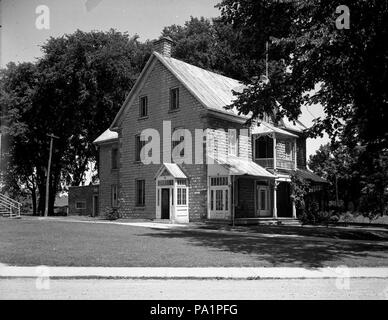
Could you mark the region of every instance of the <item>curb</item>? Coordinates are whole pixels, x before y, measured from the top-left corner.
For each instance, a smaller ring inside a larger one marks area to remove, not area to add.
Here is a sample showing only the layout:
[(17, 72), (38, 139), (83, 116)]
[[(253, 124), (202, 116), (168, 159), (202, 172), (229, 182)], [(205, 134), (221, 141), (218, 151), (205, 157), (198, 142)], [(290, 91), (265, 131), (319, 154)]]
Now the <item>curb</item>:
[(82, 267), (50, 267), (46, 266), (26, 267), (20, 267), (2, 266), (0, 269), (0, 278), (50, 278), (73, 279), (110, 279), (114, 278), (127, 279), (190, 279), (194, 280), (211, 279), (259, 280), (272, 279), (312, 279), (345, 278), (375, 278), (388, 279), (388, 268), (349, 268), (345, 267), (308, 269), (304, 268), (196, 268), (148, 268), (134, 267), (130, 268)]

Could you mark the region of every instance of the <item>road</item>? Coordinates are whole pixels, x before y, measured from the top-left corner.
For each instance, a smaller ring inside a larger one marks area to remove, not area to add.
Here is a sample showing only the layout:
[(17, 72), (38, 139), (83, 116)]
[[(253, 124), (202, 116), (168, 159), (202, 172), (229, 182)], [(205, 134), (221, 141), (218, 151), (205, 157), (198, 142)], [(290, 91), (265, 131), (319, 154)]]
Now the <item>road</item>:
[(286, 299), (388, 299), (388, 279), (350, 279), (348, 283), (346, 279), (298, 279), (276, 280), (158, 280), (102, 279), (59, 279), (40, 282), (34, 279), (18, 279), (0, 279), (0, 299), (97, 299), (164, 300), (181, 299), (185, 300), (214, 299), (218, 300), (227, 299), (237, 300)]

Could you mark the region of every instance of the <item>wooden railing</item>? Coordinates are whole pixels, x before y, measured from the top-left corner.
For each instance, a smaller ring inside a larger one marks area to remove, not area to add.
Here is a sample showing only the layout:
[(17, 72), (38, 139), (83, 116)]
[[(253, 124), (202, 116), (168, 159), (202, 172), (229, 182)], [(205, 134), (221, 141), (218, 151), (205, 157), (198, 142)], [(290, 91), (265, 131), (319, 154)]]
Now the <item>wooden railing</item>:
[(264, 168), (273, 168), (274, 159), (272, 158), (258, 158), (260, 159), (255, 159), (255, 161), (256, 163)]
[(20, 217), (20, 213), (22, 204), (2, 194), (0, 194), (0, 212), (3, 216), (14, 217)]
[[(294, 161), (290, 160), (277, 159), (276, 162), (276, 168), (281, 169), (295, 170), (295, 165)], [(265, 168), (273, 168), (274, 166), (274, 159), (272, 158), (260, 158), (254, 160), (256, 163)]]

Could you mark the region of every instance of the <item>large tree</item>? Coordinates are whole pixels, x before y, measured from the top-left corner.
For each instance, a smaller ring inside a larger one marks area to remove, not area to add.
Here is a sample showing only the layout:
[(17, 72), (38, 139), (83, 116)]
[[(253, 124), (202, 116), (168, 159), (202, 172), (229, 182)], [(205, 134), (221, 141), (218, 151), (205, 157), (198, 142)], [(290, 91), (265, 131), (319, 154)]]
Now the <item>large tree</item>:
[[(357, 148), (360, 153), (357, 158), (360, 175), (364, 177), (375, 176), (379, 181), (369, 181), (367, 189), (382, 195), (388, 186), (382, 177), (375, 174), (386, 169), (382, 155), (388, 151), (388, 56), (388, 7), (385, 1), (366, 1), (362, 0), (344, 1), (350, 12), (350, 29), (342, 28), (337, 19), (346, 18), (346, 11), (337, 11), (338, 1), (331, 0), (327, 1), (311, 0), (302, 1), (252, 0), (223, 0), (219, 5), (223, 21), (233, 26), (235, 32), (240, 35), (242, 51), (254, 54), (253, 60), (264, 60), (268, 52), (269, 59), (269, 83), (260, 77), (265, 71), (261, 63), (253, 64), (252, 77), (246, 81), (246, 90), (237, 94), (237, 100), (234, 106), (243, 114), (251, 113), (253, 118), (261, 117), (265, 113), (275, 109), (277, 117), (287, 116), (294, 120), (300, 113), (301, 105), (323, 105), (325, 117), (316, 119), (315, 123), (309, 132), (312, 137), (326, 132), (333, 141), (344, 145), (350, 150)], [(269, 42), (269, 51), (264, 45)]]
[(234, 31), (231, 24), (226, 24), (219, 18), (207, 19), (203, 17), (199, 18), (192, 17), (182, 25), (173, 25), (165, 27), (162, 32), (162, 36), (168, 36), (174, 41), (173, 54), (174, 57), (196, 66), (238, 79), (245, 79), (247, 72), (247, 64), (252, 63), (251, 59), (243, 59), (238, 49), (239, 43), (238, 35)]
[[(7, 88), (1, 103), (8, 106), (6, 114), (11, 140), (10, 148), (14, 156), (13, 165), (25, 167), (21, 154), (15, 151), (23, 146), (29, 150), (24, 154), (31, 162), (40, 199), (38, 209), (40, 213), (44, 211), (45, 178), (47, 165), (49, 141), (47, 134), (52, 133), (60, 138), (55, 140), (52, 162), (49, 211), (52, 211), (55, 196), (62, 180), (67, 185), (78, 185), (85, 179), (84, 175), (91, 161), (97, 160), (96, 148), (91, 142), (108, 127), (137, 78), (148, 58), (151, 50), (150, 43), (141, 44), (136, 36), (131, 38), (126, 34), (111, 30), (107, 32), (87, 32), (77, 31), (72, 34), (57, 38), (51, 38), (42, 46), (43, 56), (34, 64), (27, 65), (34, 69), (28, 88), (18, 88), (20, 80), (13, 74), (23, 74), (22, 70), (12, 73), (11, 69), (20, 69), (24, 66), (9, 65), (5, 72), (10, 77), (2, 77), (3, 87)], [(13, 83), (17, 89), (11, 88)]]

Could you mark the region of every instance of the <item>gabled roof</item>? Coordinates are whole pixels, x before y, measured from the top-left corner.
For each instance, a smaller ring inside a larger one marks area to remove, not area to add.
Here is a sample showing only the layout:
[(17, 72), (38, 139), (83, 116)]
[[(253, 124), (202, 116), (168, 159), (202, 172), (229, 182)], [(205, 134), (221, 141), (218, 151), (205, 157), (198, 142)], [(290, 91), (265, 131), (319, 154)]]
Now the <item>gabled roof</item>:
[(118, 133), (110, 130), (111, 129), (108, 129), (104, 131), (98, 138), (93, 141), (94, 144), (98, 144), (107, 142), (114, 141), (118, 139)]
[(280, 126), (284, 128), (285, 129), (297, 132), (302, 132), (308, 128), (300, 121), (299, 120), (291, 121), (286, 117), (282, 117), (284, 118), (280, 120)]
[(187, 177), (177, 164), (173, 163), (163, 163), (162, 165), (157, 172), (156, 176), (155, 174), (155, 179), (166, 169), (173, 178), (187, 179)]
[(277, 133), (284, 136), (291, 137), (295, 138), (298, 137), (297, 135), (290, 133), (289, 132), (274, 126), (266, 122), (262, 121), (261, 123), (260, 121), (260, 125), (254, 126), (252, 129), (252, 134), (260, 134)]
[(232, 90), (239, 90), (243, 84), (236, 80), (192, 65), (176, 59), (162, 55), (154, 51), (132, 89), (110, 127), (115, 129), (118, 125), (121, 117), (125, 115), (127, 109), (130, 105), (130, 102), (142, 83), (143, 79), (148, 73), (155, 61), (161, 62), (181, 83), (205, 108), (227, 114), (245, 117), (238, 114), (237, 110), (226, 110), (224, 107), (231, 104), (235, 98), (233, 94)]
[(231, 104), (235, 99), (232, 90), (239, 90), (243, 84), (236, 80), (198, 67), (170, 57), (166, 57), (156, 52), (154, 53), (160, 62), (178, 78), (183, 85), (199, 100), (206, 108), (237, 115), (239, 113), (235, 110), (226, 110), (224, 107)]
[[(111, 126), (111, 129), (118, 127), (120, 120), (125, 114), (131, 103), (131, 102), (144, 79), (156, 61), (158, 61), (164, 65), (181, 83), (207, 110), (214, 112), (236, 117), (242, 120), (247, 120), (249, 115), (239, 114), (236, 108), (230, 109), (225, 109), (225, 107), (233, 103), (236, 98), (232, 91), (241, 92), (245, 86), (242, 82), (195, 66), (174, 58), (165, 56), (155, 51), (154, 51), (141, 73), (132, 89), (115, 118)], [(281, 120), (280, 126), (287, 130), (301, 132), (307, 128), (299, 121), (292, 122), (285, 118)]]

